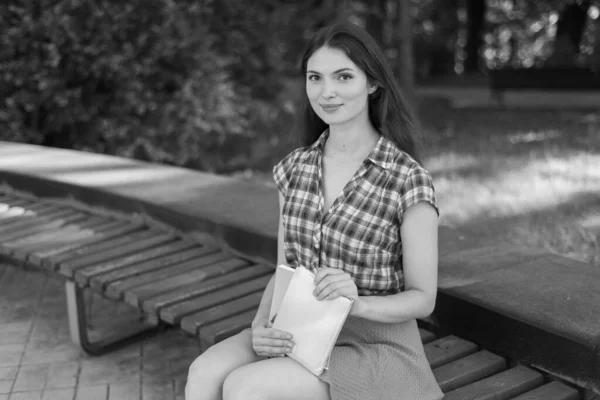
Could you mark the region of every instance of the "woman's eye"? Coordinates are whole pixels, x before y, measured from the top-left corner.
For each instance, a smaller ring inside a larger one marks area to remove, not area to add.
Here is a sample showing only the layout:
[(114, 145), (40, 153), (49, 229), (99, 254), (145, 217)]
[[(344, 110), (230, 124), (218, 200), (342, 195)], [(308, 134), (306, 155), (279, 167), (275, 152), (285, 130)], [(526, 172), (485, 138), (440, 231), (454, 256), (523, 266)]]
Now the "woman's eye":
[(308, 78), (309, 81), (317, 81), (319, 80), (319, 76), (317, 75), (309, 75)]
[(343, 81), (346, 81), (352, 79), (352, 76), (348, 74), (343, 74), (339, 76), (339, 79)]

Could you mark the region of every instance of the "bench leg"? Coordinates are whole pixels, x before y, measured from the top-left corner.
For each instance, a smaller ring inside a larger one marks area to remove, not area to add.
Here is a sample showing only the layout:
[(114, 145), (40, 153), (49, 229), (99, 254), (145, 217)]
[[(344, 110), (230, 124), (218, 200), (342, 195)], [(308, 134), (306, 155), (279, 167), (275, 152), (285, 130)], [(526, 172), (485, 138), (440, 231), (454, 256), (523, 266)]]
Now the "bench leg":
[(86, 352), (91, 355), (99, 355), (131, 343), (143, 337), (156, 333), (158, 329), (162, 328), (160, 324), (156, 323), (152, 325), (139, 323), (134, 326), (126, 327), (118, 327), (118, 334), (112, 335), (93, 342), (89, 336), (86, 306), (84, 299), (84, 288), (71, 281), (66, 281), (65, 285), (69, 323), (69, 325), (72, 341), (80, 346)]

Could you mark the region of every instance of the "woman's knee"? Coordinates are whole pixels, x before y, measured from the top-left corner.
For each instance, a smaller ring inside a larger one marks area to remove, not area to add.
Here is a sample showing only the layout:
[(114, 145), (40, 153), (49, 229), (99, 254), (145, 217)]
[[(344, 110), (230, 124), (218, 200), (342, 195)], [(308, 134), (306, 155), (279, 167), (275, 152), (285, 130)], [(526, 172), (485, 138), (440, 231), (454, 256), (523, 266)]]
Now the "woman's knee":
[(223, 400), (240, 400), (255, 399), (268, 400), (268, 393), (265, 392), (265, 386), (263, 381), (261, 385), (261, 380), (251, 374), (248, 373), (248, 368), (241, 367), (231, 372), (225, 379), (222, 387), (223, 393)]

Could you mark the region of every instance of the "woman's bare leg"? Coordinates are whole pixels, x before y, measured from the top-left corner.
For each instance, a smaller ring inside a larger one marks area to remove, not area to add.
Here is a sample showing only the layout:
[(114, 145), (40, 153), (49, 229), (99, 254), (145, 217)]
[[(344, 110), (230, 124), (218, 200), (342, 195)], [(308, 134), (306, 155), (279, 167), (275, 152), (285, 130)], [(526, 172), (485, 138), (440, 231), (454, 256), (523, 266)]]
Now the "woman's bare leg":
[(251, 331), (246, 330), (240, 333), (214, 345), (208, 349), (193, 361), (190, 366), (185, 391), (185, 400), (221, 400), (223, 383), (225, 379), (233, 370), (247, 364), (265, 359), (257, 356), (252, 347), (252, 336)]
[(223, 387), (223, 400), (251, 400), (255, 399), (266, 400), (330, 400), (329, 385), (315, 376), (291, 358), (285, 357), (277, 357), (245, 365), (236, 369), (226, 377)]

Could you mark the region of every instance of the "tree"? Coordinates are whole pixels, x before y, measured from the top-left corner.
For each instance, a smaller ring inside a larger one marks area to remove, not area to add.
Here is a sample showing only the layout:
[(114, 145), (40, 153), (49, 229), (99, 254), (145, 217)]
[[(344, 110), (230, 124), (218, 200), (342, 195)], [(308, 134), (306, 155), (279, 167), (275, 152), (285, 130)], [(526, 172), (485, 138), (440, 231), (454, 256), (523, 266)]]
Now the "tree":
[(467, 24), (467, 30), (465, 52), (464, 72), (467, 73), (477, 72), (480, 67), (480, 50), (483, 43), (483, 32), (485, 24), (486, 0), (466, 0)]
[(410, 104), (415, 104), (414, 75), (414, 58), (412, 42), (412, 21), (410, 9), (411, 7), (411, 0), (398, 0), (397, 4), (398, 16), (398, 25), (397, 29), (398, 33), (399, 58), (397, 64), (397, 76), (401, 86)]

